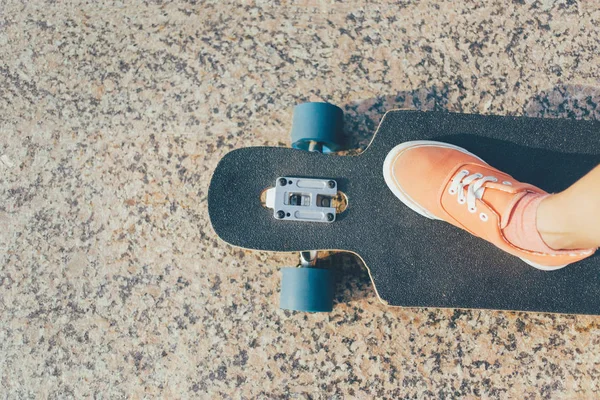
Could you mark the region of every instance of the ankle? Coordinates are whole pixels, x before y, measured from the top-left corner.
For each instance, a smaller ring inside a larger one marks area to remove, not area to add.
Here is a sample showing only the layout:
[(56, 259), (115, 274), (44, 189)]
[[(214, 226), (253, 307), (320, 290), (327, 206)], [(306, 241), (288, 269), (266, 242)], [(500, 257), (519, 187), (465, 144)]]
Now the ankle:
[(558, 195), (554, 194), (543, 199), (539, 205), (537, 212), (537, 218), (536, 222), (538, 231), (543, 241), (551, 248), (557, 250), (582, 248), (578, 244), (577, 236), (571, 228), (569, 219), (565, 217), (564, 209), (561, 203), (561, 199)]

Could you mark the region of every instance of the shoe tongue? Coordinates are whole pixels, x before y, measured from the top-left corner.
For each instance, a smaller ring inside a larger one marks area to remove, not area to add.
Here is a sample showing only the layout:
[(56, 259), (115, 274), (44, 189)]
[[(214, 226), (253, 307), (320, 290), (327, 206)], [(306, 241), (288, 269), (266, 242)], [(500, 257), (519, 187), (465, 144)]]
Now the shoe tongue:
[(526, 191), (516, 192), (508, 192), (484, 185), (485, 189), (483, 196), (481, 200), (487, 204), (491, 208), (500, 216), (500, 221), (501, 229), (504, 229), (508, 223), (513, 209), (519, 200), (527, 193)]

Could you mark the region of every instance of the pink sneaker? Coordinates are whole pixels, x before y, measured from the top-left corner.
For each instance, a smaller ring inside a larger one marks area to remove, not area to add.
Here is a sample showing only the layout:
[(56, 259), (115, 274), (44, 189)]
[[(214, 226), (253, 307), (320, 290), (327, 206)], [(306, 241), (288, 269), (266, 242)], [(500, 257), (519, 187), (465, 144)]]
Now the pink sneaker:
[(467, 231), (494, 244), (501, 249), (520, 258), (528, 264), (542, 270), (555, 270), (594, 254), (594, 249), (540, 252), (532, 251), (518, 247), (506, 239), (502, 231), (508, 223), (515, 205), (528, 193), (547, 194), (542, 190), (529, 184), (519, 182), (509, 175), (494, 168), (478, 157), (457, 146), (433, 141), (414, 141), (399, 144), (387, 156), (384, 165), (384, 175), (386, 183), (395, 195), (408, 207), (427, 218), (443, 220)]

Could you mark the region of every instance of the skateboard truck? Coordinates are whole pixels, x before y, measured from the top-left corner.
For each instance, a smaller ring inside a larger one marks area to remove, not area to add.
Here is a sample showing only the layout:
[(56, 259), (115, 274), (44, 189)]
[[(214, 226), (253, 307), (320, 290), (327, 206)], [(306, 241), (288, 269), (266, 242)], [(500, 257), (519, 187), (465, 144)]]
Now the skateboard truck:
[(273, 215), (277, 220), (294, 221), (318, 222), (329, 223), (334, 222), (336, 217), (336, 209), (332, 203), (337, 194), (337, 181), (330, 179), (319, 179), (288, 177), (278, 177), (274, 187), (267, 190), (266, 197), (266, 206), (273, 209)]
[[(346, 209), (348, 205), (348, 199), (345, 193), (339, 190), (339, 185), (346, 189), (344, 181), (324, 178), (306, 177), (280, 176), (273, 182), (268, 182), (278, 175), (254, 176), (254, 179), (244, 182), (251, 185), (260, 184), (260, 201), (254, 201), (250, 204), (243, 201), (240, 205), (239, 196), (231, 196), (231, 187), (220, 192), (222, 182), (230, 181), (231, 177), (218, 180), (216, 171), (211, 181), (209, 192), (209, 211), (212, 223), (217, 234), (234, 226), (230, 223), (220, 219), (225, 216), (223, 210), (231, 209), (242, 212), (240, 218), (235, 218), (236, 222), (251, 221), (255, 223), (244, 226), (252, 230), (257, 225), (264, 229), (274, 228), (285, 235), (296, 228), (303, 228), (307, 232), (318, 230), (331, 232), (335, 226), (323, 225), (335, 222)], [(316, 251), (301, 251), (299, 265), (281, 268), (282, 277), (281, 281), (280, 304), (281, 309), (311, 312), (327, 312), (332, 310), (334, 298), (335, 282), (335, 275), (332, 269), (320, 267)], [(343, 112), (340, 108), (324, 102), (298, 104), (294, 109), (290, 136), (294, 154), (299, 157), (303, 157), (300, 151), (325, 154), (335, 152), (344, 148), (343, 120)], [(240, 172), (239, 166), (229, 172), (245, 177), (251, 169), (250, 164)], [(319, 163), (324, 161), (327, 157), (310, 157), (312, 162)], [(282, 165), (279, 174), (287, 174), (281, 170), (287, 170), (292, 165)], [(247, 231), (236, 229), (236, 233), (248, 237)], [(265, 211), (263, 207), (272, 209), (272, 216), (265, 216), (271, 211)], [(306, 222), (299, 224), (286, 224), (287, 221)], [(259, 190), (241, 194), (243, 198)], [(226, 160), (220, 167), (229, 165)], [(258, 220), (253, 220), (254, 215), (258, 215)], [(234, 158), (241, 153), (233, 153)], [(267, 237), (271, 234), (265, 231)], [(270, 246), (265, 243), (267, 250)]]
[[(315, 179), (279, 177), (275, 186), (267, 191), (267, 207), (273, 208), (274, 217), (281, 220), (330, 223), (336, 220), (338, 185), (334, 179)], [(282, 268), (280, 303), (281, 309), (315, 312), (326, 312), (332, 310), (334, 293), (334, 275), (330, 269), (316, 267), (317, 251), (300, 252), (300, 266), (296, 268)], [(294, 107), (291, 135), (293, 148), (311, 152), (324, 153), (334, 152), (343, 148), (343, 110), (328, 103), (305, 103)]]

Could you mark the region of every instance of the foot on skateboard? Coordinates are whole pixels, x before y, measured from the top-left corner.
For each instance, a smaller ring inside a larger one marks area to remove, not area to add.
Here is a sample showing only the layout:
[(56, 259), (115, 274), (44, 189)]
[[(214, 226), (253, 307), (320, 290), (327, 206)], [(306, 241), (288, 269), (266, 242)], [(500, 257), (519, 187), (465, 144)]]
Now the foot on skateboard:
[(490, 242), (499, 248), (520, 258), (529, 265), (542, 270), (555, 270), (588, 257), (594, 253), (593, 249), (573, 250), (554, 250), (545, 245), (546, 251), (537, 251), (521, 247), (522, 244), (509, 241), (504, 233), (515, 208), (524, 197), (531, 194), (547, 195), (546, 192), (532, 185), (521, 182), (491, 166), (477, 156), (458, 146), (434, 141), (411, 141), (400, 144), (391, 150), (384, 162), (384, 178), (391, 191), (407, 206), (414, 211), (428, 218), (443, 220)]

